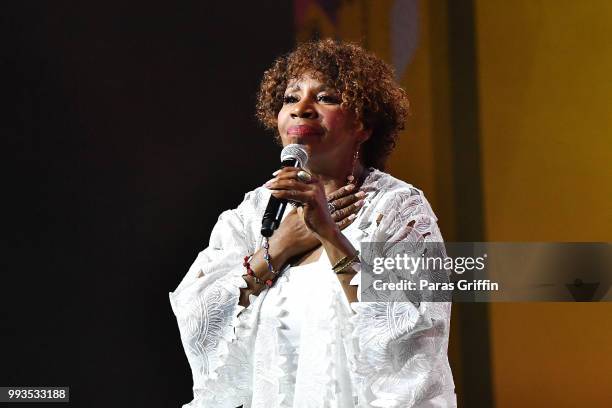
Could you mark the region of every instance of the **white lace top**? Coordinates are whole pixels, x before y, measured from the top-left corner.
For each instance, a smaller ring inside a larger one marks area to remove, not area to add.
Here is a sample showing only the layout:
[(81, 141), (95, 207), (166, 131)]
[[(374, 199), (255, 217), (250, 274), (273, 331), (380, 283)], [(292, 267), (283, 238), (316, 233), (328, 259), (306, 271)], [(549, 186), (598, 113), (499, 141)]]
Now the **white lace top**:
[[(266, 188), (261, 187), (247, 194), (238, 208), (223, 212), (213, 230), (208, 248), (201, 252), (175, 291), (170, 294), (170, 302), (177, 319), (183, 345), (192, 370), (194, 399), (183, 408), (251, 408), (446, 407), (456, 407), (453, 379), (447, 357), (447, 351), (451, 303), (422, 302), (417, 306), (409, 302), (359, 302), (349, 303), (324, 251), (316, 263), (286, 268), (273, 286), (252, 299), (248, 309), (238, 305), (240, 288), (246, 287), (242, 262), (245, 255), (254, 253), (261, 245), (261, 219), (270, 194)], [(368, 195), (355, 221), (342, 232), (358, 250), (361, 242), (405, 242), (442, 241), (436, 218), (421, 190), (372, 168), (362, 187)], [(359, 272), (350, 283), (360, 285)], [(362, 262), (368, 262), (370, 254), (361, 254)]]

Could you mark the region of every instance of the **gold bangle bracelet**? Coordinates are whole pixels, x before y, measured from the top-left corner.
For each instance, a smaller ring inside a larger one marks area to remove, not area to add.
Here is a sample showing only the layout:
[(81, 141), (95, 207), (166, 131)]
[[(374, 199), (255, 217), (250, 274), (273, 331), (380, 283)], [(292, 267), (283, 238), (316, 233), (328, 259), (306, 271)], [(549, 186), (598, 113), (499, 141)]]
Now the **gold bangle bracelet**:
[(346, 265), (342, 268), (334, 272), (338, 275), (345, 274), (353, 274), (357, 272), (348, 268), (357, 262), (352, 262)]
[(337, 274), (339, 274), (343, 272), (347, 267), (354, 263), (358, 261), (359, 257), (359, 251), (357, 251), (354, 255), (350, 257), (346, 256), (344, 257), (335, 264), (332, 268), (333, 272)]

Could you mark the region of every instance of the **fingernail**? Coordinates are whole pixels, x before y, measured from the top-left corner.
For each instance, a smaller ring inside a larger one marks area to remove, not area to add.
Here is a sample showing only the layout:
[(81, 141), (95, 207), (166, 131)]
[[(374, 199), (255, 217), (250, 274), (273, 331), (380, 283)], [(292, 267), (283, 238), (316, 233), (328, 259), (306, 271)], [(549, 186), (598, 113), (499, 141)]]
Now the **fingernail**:
[(355, 204), (356, 207), (360, 207), (363, 206), (364, 202), (364, 200), (362, 199), (358, 201)]
[(273, 177), (274, 176), (278, 175), (281, 171), (280, 169), (272, 173)]
[(354, 189), (355, 187), (355, 185), (354, 184), (350, 184), (346, 186), (345, 185), (345, 189), (348, 191), (350, 191)]
[(353, 213), (354, 214), (350, 214), (347, 218), (350, 220), (354, 220), (357, 216), (357, 215)]
[(366, 193), (364, 191), (360, 191), (356, 193), (355, 196), (359, 198), (365, 197), (366, 195)]

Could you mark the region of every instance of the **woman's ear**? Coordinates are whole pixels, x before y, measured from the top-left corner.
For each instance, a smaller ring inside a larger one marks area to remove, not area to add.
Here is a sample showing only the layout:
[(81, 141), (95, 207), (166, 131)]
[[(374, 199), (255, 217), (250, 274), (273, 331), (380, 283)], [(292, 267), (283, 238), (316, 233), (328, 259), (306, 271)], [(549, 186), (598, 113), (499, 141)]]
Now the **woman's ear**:
[(366, 128), (362, 121), (358, 121), (357, 124), (356, 131), (357, 135), (357, 139), (362, 143), (364, 142), (370, 138), (372, 133), (372, 129)]

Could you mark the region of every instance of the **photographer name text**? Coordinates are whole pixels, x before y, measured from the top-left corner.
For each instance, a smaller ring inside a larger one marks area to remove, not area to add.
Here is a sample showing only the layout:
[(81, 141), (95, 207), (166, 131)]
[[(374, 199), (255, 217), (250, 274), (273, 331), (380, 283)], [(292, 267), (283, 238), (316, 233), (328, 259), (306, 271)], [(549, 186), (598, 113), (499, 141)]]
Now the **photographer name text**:
[(457, 290), (464, 291), (499, 291), (499, 284), (490, 280), (460, 280), (456, 282), (431, 282), (425, 279), (422, 279), (417, 282), (408, 280), (401, 280), (397, 282), (385, 282), (379, 279), (373, 281), (372, 287), (376, 290), (385, 291), (411, 291), (418, 290), (447, 291)]

